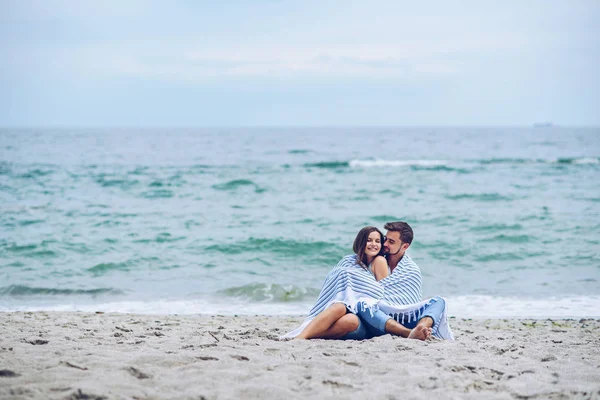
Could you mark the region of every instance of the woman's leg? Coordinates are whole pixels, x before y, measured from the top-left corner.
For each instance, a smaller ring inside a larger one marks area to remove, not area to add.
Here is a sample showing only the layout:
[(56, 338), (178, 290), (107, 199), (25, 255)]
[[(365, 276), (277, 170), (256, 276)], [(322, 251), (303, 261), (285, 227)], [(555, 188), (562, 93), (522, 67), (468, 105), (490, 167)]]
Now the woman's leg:
[(339, 319), (326, 331), (320, 337), (324, 339), (334, 339), (347, 340), (351, 339), (356, 340), (362, 340), (366, 338), (367, 334), (365, 326), (361, 324), (359, 318), (355, 315), (351, 313), (348, 313)]
[[(322, 336), (326, 334), (330, 335), (335, 333), (345, 326), (348, 328), (345, 323), (347, 319), (337, 326), (335, 331), (330, 331), (339, 320), (347, 314), (346, 306), (342, 303), (334, 303), (315, 317), (302, 332), (302, 333), (295, 338), (300, 339), (325, 338)], [(349, 331), (344, 333), (351, 332)]]

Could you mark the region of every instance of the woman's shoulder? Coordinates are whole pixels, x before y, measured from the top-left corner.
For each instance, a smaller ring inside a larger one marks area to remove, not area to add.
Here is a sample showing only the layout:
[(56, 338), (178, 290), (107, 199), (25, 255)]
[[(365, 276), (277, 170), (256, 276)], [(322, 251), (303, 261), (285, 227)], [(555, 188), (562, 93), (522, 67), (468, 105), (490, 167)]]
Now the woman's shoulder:
[(378, 271), (389, 270), (388, 264), (386, 258), (382, 256), (377, 256), (371, 263), (371, 267), (373, 271), (377, 270)]
[(371, 264), (373, 265), (378, 264), (383, 264), (387, 265), (387, 261), (385, 257), (380, 255), (374, 258)]

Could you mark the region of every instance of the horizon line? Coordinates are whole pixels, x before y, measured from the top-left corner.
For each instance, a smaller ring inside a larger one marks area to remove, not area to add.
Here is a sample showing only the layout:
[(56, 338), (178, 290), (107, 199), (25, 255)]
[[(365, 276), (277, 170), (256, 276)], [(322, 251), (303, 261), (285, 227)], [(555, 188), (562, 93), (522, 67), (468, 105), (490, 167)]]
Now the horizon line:
[(61, 125), (56, 124), (40, 125), (0, 125), (0, 130), (13, 129), (125, 129), (141, 129), (145, 130), (154, 129), (254, 129), (258, 128), (265, 129), (283, 129), (296, 128), (311, 129), (326, 128), (343, 129), (366, 128), (533, 128), (541, 130), (556, 128), (600, 128), (600, 124), (565, 124), (543, 123), (532, 123), (527, 125), (523, 124), (475, 124), (471, 125), (467, 124), (459, 124), (431, 125), (419, 124), (393, 125), (389, 124), (381, 125), (357, 124), (353, 125), (333, 124), (319, 124), (301, 125), (287, 124), (283, 125), (257, 124), (235, 125), (152, 125)]

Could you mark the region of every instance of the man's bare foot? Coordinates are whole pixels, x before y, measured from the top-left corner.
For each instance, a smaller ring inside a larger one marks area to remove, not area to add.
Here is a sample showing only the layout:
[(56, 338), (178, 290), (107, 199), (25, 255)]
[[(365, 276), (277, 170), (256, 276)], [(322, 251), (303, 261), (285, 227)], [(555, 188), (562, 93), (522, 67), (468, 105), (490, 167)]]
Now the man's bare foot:
[(431, 329), (425, 326), (421, 325), (417, 325), (416, 327), (412, 329), (408, 337), (410, 339), (427, 340), (431, 334)]

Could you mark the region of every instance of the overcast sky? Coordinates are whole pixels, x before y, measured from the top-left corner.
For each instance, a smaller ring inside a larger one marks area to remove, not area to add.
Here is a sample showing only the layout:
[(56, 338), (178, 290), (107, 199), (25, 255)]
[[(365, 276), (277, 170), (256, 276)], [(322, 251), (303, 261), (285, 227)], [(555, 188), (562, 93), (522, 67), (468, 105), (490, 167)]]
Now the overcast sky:
[(548, 121), (563, 125), (600, 125), (600, 1), (567, 0), (511, 1), (427, 1), (424, 6), (412, 1), (264, 1), (38, 0), (0, 0), (0, 126), (223, 126), (256, 125), (522, 125)]

